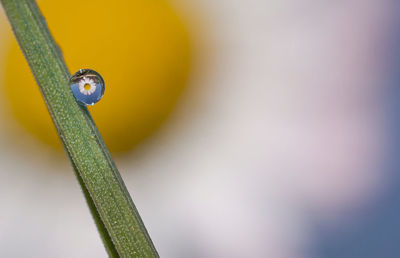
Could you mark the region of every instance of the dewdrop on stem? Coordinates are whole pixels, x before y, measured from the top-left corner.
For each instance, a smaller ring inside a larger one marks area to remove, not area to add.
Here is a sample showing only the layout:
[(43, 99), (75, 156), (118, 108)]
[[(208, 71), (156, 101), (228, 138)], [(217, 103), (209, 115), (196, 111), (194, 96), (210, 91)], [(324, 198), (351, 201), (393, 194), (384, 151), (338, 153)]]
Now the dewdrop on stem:
[(103, 79), (100, 74), (93, 70), (87, 69), (80, 69), (79, 71), (72, 75), (69, 82), (72, 92), (78, 103), (85, 106), (89, 105), (93, 105), (99, 101), (103, 97), (105, 89), (105, 84)]

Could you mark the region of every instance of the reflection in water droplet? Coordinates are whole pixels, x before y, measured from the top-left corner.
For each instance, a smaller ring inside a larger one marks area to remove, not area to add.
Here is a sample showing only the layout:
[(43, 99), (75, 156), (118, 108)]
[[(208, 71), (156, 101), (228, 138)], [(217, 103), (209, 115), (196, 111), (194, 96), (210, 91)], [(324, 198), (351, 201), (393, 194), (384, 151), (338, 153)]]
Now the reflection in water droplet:
[(93, 105), (99, 101), (103, 97), (105, 89), (105, 84), (103, 79), (100, 74), (93, 70), (87, 69), (81, 69), (70, 77), (70, 85), (72, 92), (79, 104), (84, 105)]

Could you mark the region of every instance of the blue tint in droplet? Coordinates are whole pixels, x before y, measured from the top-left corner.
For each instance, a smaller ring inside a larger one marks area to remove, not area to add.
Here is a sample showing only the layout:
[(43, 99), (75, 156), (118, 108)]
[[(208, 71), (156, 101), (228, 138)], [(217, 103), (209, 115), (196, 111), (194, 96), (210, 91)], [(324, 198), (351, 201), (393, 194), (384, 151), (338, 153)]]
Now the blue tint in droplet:
[(79, 104), (84, 105), (93, 105), (99, 101), (103, 97), (105, 89), (105, 84), (103, 79), (100, 74), (93, 70), (87, 69), (81, 69), (70, 77), (70, 85), (72, 92)]

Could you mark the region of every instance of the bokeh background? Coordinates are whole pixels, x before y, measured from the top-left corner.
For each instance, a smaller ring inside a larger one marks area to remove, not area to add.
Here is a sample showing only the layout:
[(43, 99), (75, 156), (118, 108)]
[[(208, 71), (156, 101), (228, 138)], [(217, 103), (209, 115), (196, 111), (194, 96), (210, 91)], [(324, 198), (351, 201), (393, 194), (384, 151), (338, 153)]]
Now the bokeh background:
[[(400, 213), (399, 111), (400, 23), (400, 2), (385, 0), (316, 1), (310, 0), (218, 0), (172, 0), (60, 1), (40, 0), (39, 5), (72, 73), (81, 68), (91, 68), (101, 73), (106, 81), (105, 97), (97, 104), (89, 108), (118, 166), (161, 257), (203, 257), (352, 258), (399, 257)], [(107, 257), (71, 168), (63, 152), (32, 76), (13, 38), (5, 17), (1, 11), (0, 23), (0, 257)]]

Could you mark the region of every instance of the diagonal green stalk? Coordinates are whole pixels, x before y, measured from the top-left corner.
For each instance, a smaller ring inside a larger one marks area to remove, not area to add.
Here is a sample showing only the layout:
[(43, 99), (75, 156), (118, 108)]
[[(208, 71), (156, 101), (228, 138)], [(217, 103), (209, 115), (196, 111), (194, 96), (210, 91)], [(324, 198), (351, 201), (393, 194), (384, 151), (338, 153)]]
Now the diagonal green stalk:
[(16, 37), (41, 91), (64, 147), (70, 159), (90, 209), (100, 232), (107, 251), (111, 257), (158, 257), (157, 252), (149, 236), (137, 211), (113, 161), (89, 113), (86, 108), (78, 105), (70, 90), (68, 83), (70, 74), (63, 60), (62, 55), (54, 41), (40, 12), (34, 0), (0, 0)]

